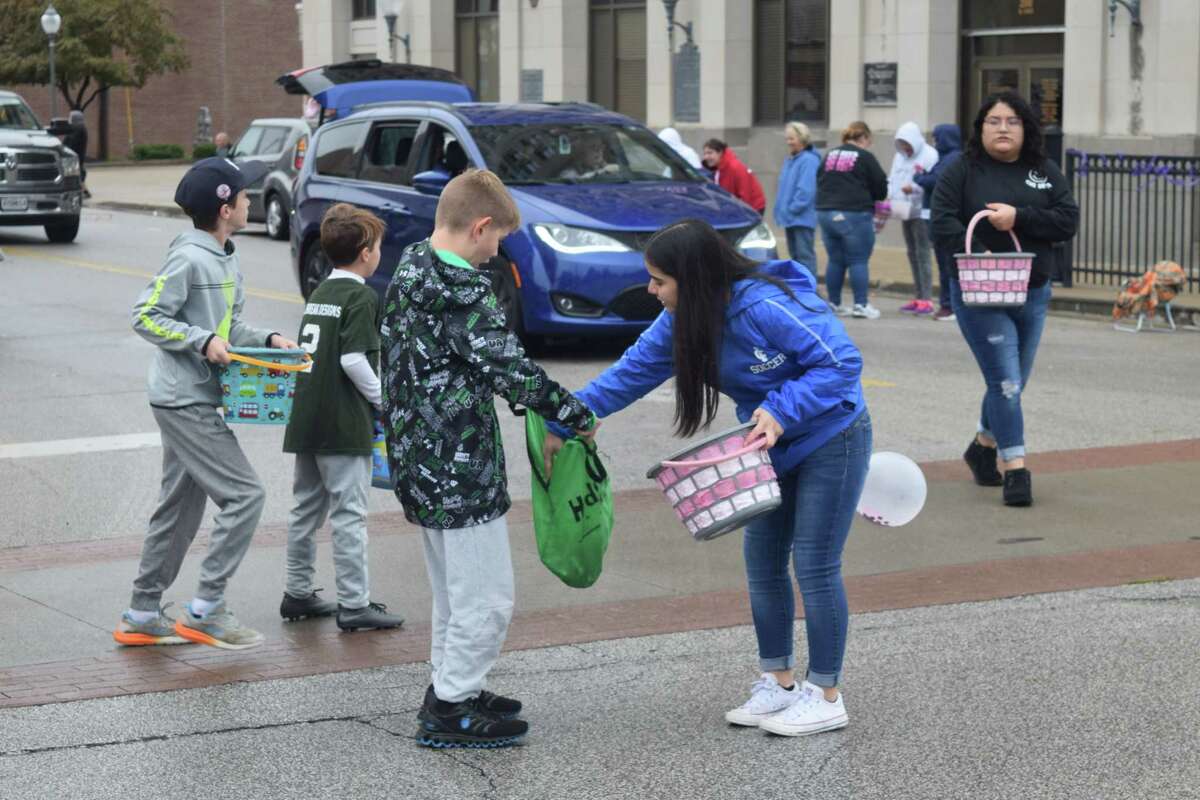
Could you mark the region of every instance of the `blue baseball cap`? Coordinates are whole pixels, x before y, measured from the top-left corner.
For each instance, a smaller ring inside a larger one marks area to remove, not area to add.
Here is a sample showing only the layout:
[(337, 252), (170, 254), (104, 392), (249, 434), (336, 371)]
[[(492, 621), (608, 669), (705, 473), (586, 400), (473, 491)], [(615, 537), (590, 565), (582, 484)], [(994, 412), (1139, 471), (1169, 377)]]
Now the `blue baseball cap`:
[(210, 157), (196, 162), (184, 175), (176, 189), (175, 202), (191, 217), (204, 217), (216, 213), (223, 204), (231, 204), (239, 192), (263, 178), (270, 169), (265, 163), (253, 161), (238, 164), (228, 158)]

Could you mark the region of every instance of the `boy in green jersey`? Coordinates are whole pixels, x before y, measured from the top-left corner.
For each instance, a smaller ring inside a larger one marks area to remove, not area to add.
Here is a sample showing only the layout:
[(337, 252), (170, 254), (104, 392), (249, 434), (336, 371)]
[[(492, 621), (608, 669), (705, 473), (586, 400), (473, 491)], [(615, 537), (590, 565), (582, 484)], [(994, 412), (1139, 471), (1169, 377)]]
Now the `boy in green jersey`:
[[(385, 605), (369, 601), (366, 516), (372, 469), (373, 419), (381, 404), (381, 386), (378, 374), (379, 347), (377, 295), (364, 281), (378, 268), (384, 225), (375, 215), (342, 202), (331, 207), (322, 220), (319, 244), (335, 268), (308, 298), (298, 340), (312, 358), (312, 368), (298, 374), (292, 412), (284, 438), (283, 451), (296, 454), (293, 489), (295, 502), (288, 524), (287, 577), (280, 613), (286, 619), (336, 615), (339, 628), (349, 630), (400, 627), (403, 617), (387, 613)], [(313, 585), (316, 552), (315, 533), (330, 514), (338, 603), (322, 600)]]

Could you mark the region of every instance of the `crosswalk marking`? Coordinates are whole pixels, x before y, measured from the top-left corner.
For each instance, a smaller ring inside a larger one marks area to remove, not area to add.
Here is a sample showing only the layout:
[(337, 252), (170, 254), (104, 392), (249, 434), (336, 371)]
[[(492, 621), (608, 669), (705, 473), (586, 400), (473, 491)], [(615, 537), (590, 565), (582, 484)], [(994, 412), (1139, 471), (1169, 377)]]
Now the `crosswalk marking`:
[(106, 436), (8, 444), (0, 444), (0, 459), (40, 458), (103, 452), (134, 450), (161, 446), (160, 432)]

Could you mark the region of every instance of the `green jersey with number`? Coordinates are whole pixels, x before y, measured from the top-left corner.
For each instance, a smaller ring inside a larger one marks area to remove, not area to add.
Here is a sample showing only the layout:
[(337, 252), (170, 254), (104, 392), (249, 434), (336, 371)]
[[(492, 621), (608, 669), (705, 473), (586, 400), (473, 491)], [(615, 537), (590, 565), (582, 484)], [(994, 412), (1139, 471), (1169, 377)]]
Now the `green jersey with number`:
[(380, 345), (377, 314), (378, 300), (374, 290), (352, 278), (326, 279), (310, 296), (302, 319), (298, 343), (312, 356), (313, 364), (309, 371), (298, 373), (293, 408), (284, 439), (284, 452), (353, 455), (370, 455), (373, 436), (374, 410), (342, 368), (340, 360), (344, 354), (364, 353), (377, 375)]

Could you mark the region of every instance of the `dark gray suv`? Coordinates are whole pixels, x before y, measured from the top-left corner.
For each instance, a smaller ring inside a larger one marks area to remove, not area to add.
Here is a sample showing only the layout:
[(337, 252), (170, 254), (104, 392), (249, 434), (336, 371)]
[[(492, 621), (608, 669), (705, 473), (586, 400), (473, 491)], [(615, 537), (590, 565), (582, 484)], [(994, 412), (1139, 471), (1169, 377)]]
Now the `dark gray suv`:
[(250, 202), (249, 221), (265, 223), (268, 235), (274, 239), (287, 239), (292, 205), (292, 184), (307, 151), (311, 129), (304, 120), (290, 118), (265, 118), (254, 120), (238, 140), (230, 156), (235, 162), (256, 161), (267, 163), (269, 171), (262, 181), (246, 188)]

